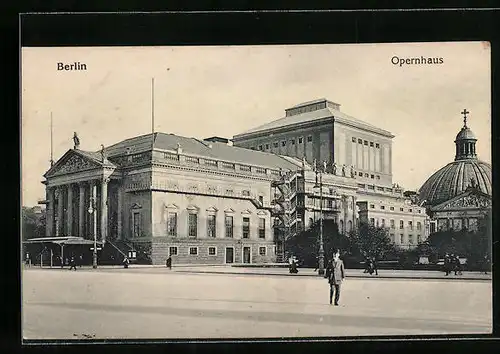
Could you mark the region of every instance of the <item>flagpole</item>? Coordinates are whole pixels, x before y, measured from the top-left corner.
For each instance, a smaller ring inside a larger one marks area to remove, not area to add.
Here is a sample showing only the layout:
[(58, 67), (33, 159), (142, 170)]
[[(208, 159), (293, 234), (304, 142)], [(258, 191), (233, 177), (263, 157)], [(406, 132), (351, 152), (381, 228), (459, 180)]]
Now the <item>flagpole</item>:
[(52, 167), (54, 162), (53, 159), (53, 116), (51, 111), (50, 116), (50, 166)]
[(152, 79), (152, 85), (151, 92), (152, 90), (151, 105), (151, 127), (153, 143), (154, 145), (154, 134), (155, 130), (154, 123), (154, 110), (155, 112), (154, 105), (154, 76)]

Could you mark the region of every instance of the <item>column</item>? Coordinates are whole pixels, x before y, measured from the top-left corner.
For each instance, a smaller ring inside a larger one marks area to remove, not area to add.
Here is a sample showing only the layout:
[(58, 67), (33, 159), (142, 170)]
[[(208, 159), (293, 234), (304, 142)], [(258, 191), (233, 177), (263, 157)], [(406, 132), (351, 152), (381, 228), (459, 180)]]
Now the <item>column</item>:
[(349, 197), (344, 195), (342, 198), (342, 202), (344, 214), (343, 220), (344, 228), (344, 232), (347, 236), (348, 222), (348, 209), (349, 203), (348, 198)]
[(57, 210), (56, 231), (56, 236), (61, 236), (62, 232), (63, 210), (63, 190), (62, 186), (58, 186), (57, 189), (58, 206)]
[(122, 186), (120, 183), (117, 187), (117, 239), (120, 240), (122, 239)]
[(95, 215), (97, 212), (97, 185), (95, 180), (92, 180), (89, 184), (89, 188), (90, 188), (89, 192), (90, 198), (89, 202), (89, 206), (92, 205), (94, 210), (92, 215), (89, 214), (89, 220), (87, 230), (89, 230), (89, 234), (93, 237), (90, 237), (93, 239), (95, 235), (94, 235), (96, 228), (94, 225), (96, 219)]
[(46, 186), (46, 197), (48, 204), (47, 203), (46, 218), (46, 236), (50, 237), (54, 236), (54, 206), (55, 202), (54, 193), (54, 188)]
[(357, 214), (356, 198), (354, 195), (352, 198), (352, 229), (353, 231), (357, 229), (357, 217), (356, 212)]
[(104, 244), (105, 241), (107, 236), (108, 216), (108, 188), (109, 179), (103, 179), (101, 185), (101, 239)]
[(83, 182), (79, 182), (79, 219), (78, 236), (83, 237), (84, 237), (84, 231), (85, 211), (85, 186)]
[(68, 184), (67, 189), (67, 208), (66, 229), (66, 235), (68, 236), (72, 236), (73, 234), (73, 186), (72, 184)]

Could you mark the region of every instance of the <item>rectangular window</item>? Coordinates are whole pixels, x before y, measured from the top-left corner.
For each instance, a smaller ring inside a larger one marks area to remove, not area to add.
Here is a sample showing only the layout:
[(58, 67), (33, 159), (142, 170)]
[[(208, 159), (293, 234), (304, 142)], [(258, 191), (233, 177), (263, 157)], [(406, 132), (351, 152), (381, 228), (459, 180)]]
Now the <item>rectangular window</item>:
[(358, 173), (359, 176), (363, 176), (363, 173), (361, 172)]
[(265, 238), (265, 221), (267, 221), (263, 218), (259, 218), (259, 228), (258, 232), (259, 234), (259, 238)]
[(421, 228), (421, 222), (417, 222), (417, 230), (419, 230), (420, 232)]
[(372, 178), (370, 179), (374, 179), (374, 175), (372, 173), (370, 177)]
[(303, 138), (301, 137), (298, 138), (298, 143), (301, 144), (303, 143)]
[(266, 150), (268, 150), (270, 147), (270, 145), (268, 144), (265, 145)]
[(408, 237), (409, 244), (413, 244), (413, 235), (410, 234)]
[(226, 215), (225, 218), (225, 237), (229, 238), (233, 238), (233, 216), (229, 215)]
[(266, 248), (265, 246), (261, 246), (260, 248), (259, 246), (259, 255), (261, 256), (265, 256), (266, 254)]
[(375, 145), (376, 145), (376, 148), (380, 148), (380, 146), (377, 142)]
[(381, 219), (381, 225), (384, 229), (385, 227), (385, 219)]
[(367, 146), (368, 146), (368, 141), (364, 140), (364, 145)]
[(313, 141), (313, 137), (311, 135), (307, 137), (307, 142), (312, 142)]
[(242, 193), (243, 196), (250, 196), (250, 191), (248, 190), (243, 190)]
[(400, 234), (400, 244), (403, 244), (404, 242), (404, 235), (402, 234)]
[(362, 139), (358, 139), (358, 143), (361, 144), (362, 144)]
[(374, 218), (370, 218), (370, 223), (373, 227), (375, 224), (375, 219)]
[(380, 208), (383, 210), (385, 210), (385, 206), (382, 205)]
[(278, 142), (274, 142), (273, 145), (276, 149), (277, 148), (279, 147), (279, 143)]
[(395, 227), (395, 222), (392, 218), (390, 221), (390, 225), (391, 229), (394, 229)]
[(261, 150), (263, 150), (263, 145), (259, 145), (259, 150), (263, 151)]
[(372, 142), (371, 141), (369, 146), (372, 147), (374, 146), (374, 143)]
[(248, 217), (243, 217), (242, 230), (242, 234), (243, 238), (249, 238), (250, 232), (250, 218)]
[(208, 250), (208, 255), (213, 256), (217, 255), (216, 254), (216, 248), (214, 247), (209, 247)]
[(178, 248), (176, 246), (173, 246), (169, 247), (169, 255), (172, 256), (176, 256), (178, 253)]
[(190, 247), (189, 250), (189, 255), (198, 255), (198, 248), (196, 247)]
[(403, 229), (404, 229), (404, 221), (402, 220), (400, 220), (400, 227), (398, 228)]
[(197, 216), (199, 215), (193, 213), (189, 213), (191, 214), (188, 214), (188, 236), (191, 237), (197, 237), (197, 232), (198, 220)]
[(213, 238), (217, 237), (216, 236), (216, 215), (208, 215), (207, 218), (207, 236)]
[(291, 145), (295, 145), (295, 139), (291, 139)]
[(405, 210), (402, 208), (400, 208), (400, 211), (403, 212)]
[(390, 207), (390, 210), (393, 211), (394, 211), (394, 207)]
[(331, 200), (327, 200), (327, 207), (331, 209), (333, 208), (333, 201)]
[(141, 235), (141, 216), (140, 212), (134, 212), (133, 215), (133, 236), (136, 237), (140, 237)]
[(411, 213), (413, 211), (410, 207), (409, 212)]
[(264, 203), (264, 197), (263, 196), (259, 196), (258, 199), (260, 204), (263, 205)]
[(380, 176), (378, 174), (376, 177), (377, 180), (380, 180)]
[(419, 208), (418, 213), (421, 213), (421, 210)]
[(410, 230), (413, 230), (413, 222), (411, 221), (409, 221), (408, 224)]
[(373, 209), (375, 208), (375, 205), (371, 204), (370, 203), (370, 208)]
[(352, 142), (356, 143), (354, 142), (356, 142), (356, 138), (354, 137), (352, 137)]
[(175, 212), (169, 212), (168, 215), (167, 224), (168, 222), (168, 236), (177, 236), (177, 213)]
[(286, 142), (284, 139), (281, 143), (281, 144), (283, 147), (286, 146)]

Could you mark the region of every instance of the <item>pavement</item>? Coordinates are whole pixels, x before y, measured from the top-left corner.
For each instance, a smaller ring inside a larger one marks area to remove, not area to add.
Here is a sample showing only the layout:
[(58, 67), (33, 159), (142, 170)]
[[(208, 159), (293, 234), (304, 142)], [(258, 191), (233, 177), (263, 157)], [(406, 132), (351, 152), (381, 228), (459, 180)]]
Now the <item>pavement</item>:
[[(177, 265), (172, 268), (171, 272), (196, 274), (223, 274), (268, 276), (313, 277), (318, 277), (318, 271), (311, 268), (299, 268), (298, 274), (290, 274), (288, 268), (264, 267), (250, 267), (219, 265), (203, 266), (205, 265)], [(346, 277), (352, 278), (409, 279), (458, 280), (477, 281), (475, 280), (491, 281), (492, 277), (491, 273), (486, 274), (479, 272), (466, 271), (459, 275), (452, 273), (447, 277), (444, 272), (439, 271), (417, 270), (387, 270), (383, 269), (378, 271), (378, 275), (365, 273), (360, 269), (346, 269)], [(150, 272), (169, 271), (165, 266), (139, 265), (132, 265), (125, 271), (134, 272), (138, 271), (145, 272)], [(99, 266), (97, 271), (110, 271), (124, 269), (123, 266)], [(87, 265), (80, 269), (96, 271)], [(61, 269), (54, 266), (53, 270)], [(44, 267), (48, 270), (52, 268)]]
[(22, 275), (22, 326), (24, 339), (105, 340), (135, 339), (272, 338), (417, 335), (460, 334), (489, 334), (492, 329), (492, 284), (488, 281), (473, 282), (420, 279), (414, 280), (399, 278), (362, 278), (348, 277), (342, 286), (341, 306), (336, 307), (328, 304), (328, 284), (321, 277), (293, 276), (248, 276), (244, 273), (236, 274), (190, 273), (188, 268), (169, 270), (157, 267), (103, 268), (84, 268), (74, 271), (55, 269), (48, 271), (38, 268), (24, 269)]

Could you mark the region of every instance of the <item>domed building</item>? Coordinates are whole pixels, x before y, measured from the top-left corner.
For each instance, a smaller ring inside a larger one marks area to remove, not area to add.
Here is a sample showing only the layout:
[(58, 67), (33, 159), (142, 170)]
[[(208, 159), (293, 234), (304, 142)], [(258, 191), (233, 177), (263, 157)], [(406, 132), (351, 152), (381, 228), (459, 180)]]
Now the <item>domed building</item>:
[(464, 111), (464, 125), (458, 133), (455, 140), (456, 150), (454, 161), (446, 165), (429, 177), (419, 190), (419, 199), (421, 204), (427, 207), (428, 213), (432, 220), (430, 233), (440, 230), (453, 229), (457, 230), (465, 228), (472, 231), (476, 229), (478, 220), (486, 215), (491, 206), (492, 185), (491, 181), (491, 165), (478, 159), (476, 152), (476, 145), (477, 139), (467, 124), (466, 114), (470, 112)]

